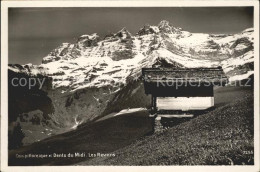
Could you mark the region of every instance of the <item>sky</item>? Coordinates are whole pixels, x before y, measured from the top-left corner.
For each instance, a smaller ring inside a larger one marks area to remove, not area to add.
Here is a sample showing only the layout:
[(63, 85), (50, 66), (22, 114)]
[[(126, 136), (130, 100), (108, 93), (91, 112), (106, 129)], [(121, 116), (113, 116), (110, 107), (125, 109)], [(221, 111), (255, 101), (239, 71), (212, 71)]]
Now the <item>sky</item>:
[(217, 34), (238, 33), (245, 29), (253, 26), (253, 7), (152, 7), (127, 7), (116, 7), (112, 8), (104, 7), (89, 7), (81, 8), (77, 7), (71, 8), (39, 8), (35, 7), (33, 8), (9, 8), (8, 15), (8, 32), (9, 44), (8, 42), (9, 63), (16, 64), (25, 64), (29, 63), (36, 64), (40, 64), (44, 56), (64, 42), (75, 43), (79, 35), (97, 33), (101, 38), (111, 32), (115, 33), (125, 27), (133, 34), (137, 33), (139, 29), (146, 24), (157, 25), (162, 20), (168, 20), (173, 26), (180, 27), (187, 31), (195, 33), (212, 33)]

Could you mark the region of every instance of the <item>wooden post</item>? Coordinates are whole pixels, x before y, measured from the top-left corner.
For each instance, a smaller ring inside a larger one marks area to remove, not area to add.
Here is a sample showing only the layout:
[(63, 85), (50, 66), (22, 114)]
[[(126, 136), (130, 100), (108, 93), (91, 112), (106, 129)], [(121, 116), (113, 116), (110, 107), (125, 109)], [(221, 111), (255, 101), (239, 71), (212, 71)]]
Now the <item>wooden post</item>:
[(154, 100), (153, 102), (154, 97), (155, 96), (151, 95), (151, 109), (153, 114), (154, 104), (153, 105)]
[(152, 96), (152, 109), (155, 113), (157, 111), (156, 102), (157, 97), (153, 95)]
[(157, 117), (159, 116), (155, 117), (154, 122), (154, 127), (153, 125), (154, 128), (153, 129), (154, 133), (159, 133), (163, 132), (163, 126), (161, 122), (161, 117)]
[(152, 103), (151, 101), (152, 108), (151, 112), (152, 120), (153, 124), (152, 125), (153, 129), (152, 127), (152, 133), (159, 133), (163, 131), (163, 127), (161, 123), (161, 117), (158, 117), (157, 114), (157, 106), (156, 102), (157, 98), (155, 95), (152, 95), (152, 101), (151, 99)]
[(156, 107), (156, 98), (153, 94), (152, 96), (151, 102), (152, 110), (152, 114), (154, 114), (155, 113), (157, 108)]
[(157, 97), (155, 95), (154, 100), (154, 107), (156, 113), (157, 111), (157, 105), (156, 100), (157, 102)]

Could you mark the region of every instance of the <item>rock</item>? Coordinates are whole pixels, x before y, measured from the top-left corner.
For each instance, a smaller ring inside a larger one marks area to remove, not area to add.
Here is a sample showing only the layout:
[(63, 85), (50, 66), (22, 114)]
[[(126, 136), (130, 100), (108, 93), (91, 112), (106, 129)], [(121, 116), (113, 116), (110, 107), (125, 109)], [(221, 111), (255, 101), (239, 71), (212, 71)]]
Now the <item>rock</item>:
[(173, 27), (169, 22), (170, 21), (162, 20), (158, 25), (159, 30), (164, 33), (172, 34), (179, 33), (180, 35), (180, 31), (183, 29), (177, 27)]
[(98, 35), (95, 33), (94, 33), (90, 35), (83, 35), (78, 38), (77, 43), (77, 48), (82, 49), (88, 47), (98, 46), (97, 45), (97, 44), (99, 41), (100, 40)]
[(151, 26), (148, 24), (145, 25), (145, 26), (138, 31), (137, 35), (141, 36), (144, 35), (150, 34), (154, 34), (159, 32), (159, 28), (156, 26)]
[(125, 27), (122, 29), (113, 36), (115, 36), (123, 39), (127, 39), (131, 38), (132, 35), (131, 34)]

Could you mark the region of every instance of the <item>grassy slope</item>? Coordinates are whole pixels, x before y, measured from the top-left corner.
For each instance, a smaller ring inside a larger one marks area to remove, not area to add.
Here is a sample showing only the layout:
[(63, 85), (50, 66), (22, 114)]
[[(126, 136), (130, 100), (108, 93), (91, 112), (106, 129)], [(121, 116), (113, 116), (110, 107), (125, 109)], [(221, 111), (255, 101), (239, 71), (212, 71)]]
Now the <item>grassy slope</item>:
[(39, 142), (37, 142), (31, 145), (25, 146), (15, 150), (9, 151), (9, 165), (68, 165), (80, 162), (85, 160), (88, 158), (45, 158), (43, 159), (39, 158), (29, 159), (31, 158), (23, 159), (19, 159), (15, 158), (15, 154), (27, 154), (31, 153), (40, 154), (65, 153), (85, 152), (88, 153), (98, 153), (96, 152), (105, 153), (112, 152), (118, 149), (126, 146), (143, 136), (150, 132), (152, 127), (152, 121), (147, 117), (149, 113), (145, 112), (137, 112), (139, 113), (127, 114), (129, 115), (118, 116), (86, 125), (81, 127), (76, 130), (48, 138)]
[[(214, 111), (207, 113), (189, 121), (176, 126), (170, 129), (164, 133), (146, 137), (137, 141), (131, 145), (117, 151), (115, 151), (116, 157), (96, 158), (80, 164), (83, 165), (201, 165), (205, 164), (209, 165), (220, 164), (253, 164), (253, 154), (247, 154), (243, 151), (253, 151), (253, 133), (254, 129), (253, 124), (253, 98), (252, 94), (245, 94), (244, 98), (236, 100), (237, 99), (228, 92), (232, 91), (239, 93), (239, 89), (228, 88), (218, 91), (224, 93), (220, 96), (226, 100), (224, 101), (230, 101), (232, 97), (234, 101), (226, 105), (217, 107)], [(235, 95), (241, 98), (241, 93)]]
[[(210, 164), (216, 160), (216, 163), (223, 164), (232, 162), (228, 158), (232, 159), (235, 163), (242, 163), (242, 161), (249, 164), (253, 161), (245, 162), (244, 158), (249, 160), (250, 155), (246, 156), (241, 154), (241, 150), (253, 150), (253, 125), (252, 90), (243, 88), (230, 88), (226, 87), (215, 90), (215, 103), (217, 108), (211, 112), (174, 127), (161, 135), (146, 136), (152, 129), (152, 122), (148, 117), (148, 113), (141, 112), (109, 118), (82, 126), (76, 130), (48, 138), (39, 142), (15, 150), (9, 151), (9, 165), (68, 165), (81, 162), (82, 165), (94, 164), (95, 165), (114, 164), (118, 165), (122, 164), (127, 165), (145, 165), (152, 164), (154, 165), (163, 163), (168, 164), (201, 164), (205, 163)], [(116, 152), (117, 156), (113, 158), (102, 159), (72, 158), (20, 159), (15, 158), (16, 153), (22, 154), (33, 153), (55, 153), (71, 153), (78, 152), (103, 153)], [(231, 157), (233, 153), (237, 157)], [(237, 151), (236, 154), (231, 152)], [(238, 102), (233, 102), (238, 99)], [(227, 159), (224, 155), (228, 156)]]

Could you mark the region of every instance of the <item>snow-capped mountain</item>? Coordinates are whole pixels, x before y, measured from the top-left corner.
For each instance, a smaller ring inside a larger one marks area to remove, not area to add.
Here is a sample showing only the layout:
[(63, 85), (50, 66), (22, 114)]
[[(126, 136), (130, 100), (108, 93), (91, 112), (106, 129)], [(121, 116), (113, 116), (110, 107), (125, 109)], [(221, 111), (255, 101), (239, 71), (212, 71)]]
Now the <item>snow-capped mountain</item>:
[[(236, 34), (217, 34), (191, 33), (180, 28), (174, 26), (167, 21), (163, 20), (156, 26), (146, 25), (135, 34), (130, 33), (125, 27), (116, 33), (108, 35), (102, 38), (96, 33), (88, 35), (83, 35), (79, 37), (76, 43), (64, 43), (49, 53), (42, 61), (42, 65), (34, 65), (30, 64), (22, 65), (9, 65), (9, 70), (16, 73), (21, 73), (34, 76), (41, 75), (52, 78), (52, 83), (53, 89), (47, 90), (48, 95), (51, 99), (55, 110), (49, 116), (56, 124), (68, 127), (72, 127), (79, 124), (116, 110), (123, 110), (119, 108), (111, 110), (112, 105), (121, 104), (122, 108), (127, 105), (122, 102), (122, 100), (127, 101), (141, 92), (141, 82), (137, 79), (140, 78), (142, 68), (163, 65), (174, 67), (188, 68), (193, 67), (214, 67), (221, 66), (228, 77), (230, 81), (241, 80), (247, 78), (253, 74), (254, 60), (254, 29), (250, 28)], [(142, 102), (138, 107), (148, 105)]]
[(108, 35), (102, 40), (96, 33), (89, 35), (84, 35), (80, 36), (75, 44), (68, 43), (64, 43), (60, 46), (52, 51), (42, 60), (42, 64), (38, 66), (34, 66), (30, 64), (25, 65), (28, 69), (30, 73), (43, 73), (54, 78), (54, 88), (64, 87), (64, 91), (71, 91), (86, 87), (101, 87), (107, 85), (125, 84), (127, 77), (132, 75), (143, 67), (147, 67), (152, 65), (157, 60), (163, 59), (170, 63), (174, 63), (184, 67), (201, 67), (222, 66), (227, 75), (231, 77), (245, 74), (254, 69), (248, 69), (242, 72), (235, 69), (242, 68), (249, 64), (253, 64), (253, 28), (247, 29), (238, 34), (230, 35), (218, 34), (191, 33), (180, 28), (172, 26), (169, 22), (164, 20), (160, 22), (158, 26), (145, 25), (136, 35), (133, 35), (124, 28), (115, 34)]

